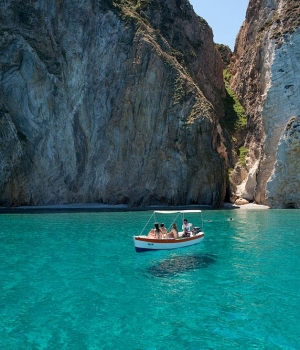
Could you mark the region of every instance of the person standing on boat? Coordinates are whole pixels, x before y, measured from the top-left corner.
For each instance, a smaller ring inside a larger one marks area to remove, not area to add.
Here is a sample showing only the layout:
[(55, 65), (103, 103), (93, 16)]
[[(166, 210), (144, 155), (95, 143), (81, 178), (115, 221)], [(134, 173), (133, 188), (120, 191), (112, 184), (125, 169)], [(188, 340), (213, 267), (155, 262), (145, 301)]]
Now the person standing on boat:
[(160, 239), (162, 235), (161, 231), (159, 227), (159, 224), (158, 223), (154, 223), (154, 229), (151, 229), (148, 234), (147, 236), (150, 238), (156, 239)]
[(172, 227), (171, 231), (168, 233), (167, 237), (173, 239), (178, 239), (178, 229), (176, 223), (174, 223), (173, 222)]

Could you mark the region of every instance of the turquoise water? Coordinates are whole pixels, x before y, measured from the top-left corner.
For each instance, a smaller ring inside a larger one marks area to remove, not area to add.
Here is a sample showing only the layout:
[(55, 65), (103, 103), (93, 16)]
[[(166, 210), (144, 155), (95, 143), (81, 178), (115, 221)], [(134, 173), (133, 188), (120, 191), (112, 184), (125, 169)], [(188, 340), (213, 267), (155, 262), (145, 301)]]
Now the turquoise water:
[[(134, 249), (132, 235), (139, 234), (149, 217), (149, 212), (136, 212), (0, 215), (0, 349), (150, 349), (300, 349), (300, 212), (296, 210), (227, 210), (221, 211), (203, 211), (205, 238), (199, 245), (172, 251), (149, 252), (137, 254)], [(187, 217), (195, 224), (194, 213)]]

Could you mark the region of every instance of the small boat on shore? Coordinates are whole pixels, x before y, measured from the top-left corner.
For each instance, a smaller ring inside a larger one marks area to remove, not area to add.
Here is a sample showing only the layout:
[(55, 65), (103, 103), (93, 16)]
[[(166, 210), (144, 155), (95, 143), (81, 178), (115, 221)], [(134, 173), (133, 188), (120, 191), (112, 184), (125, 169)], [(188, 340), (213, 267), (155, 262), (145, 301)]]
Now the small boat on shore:
[[(204, 233), (200, 227), (194, 226), (194, 230), (191, 232), (190, 237), (183, 237), (183, 232), (179, 232), (179, 236), (177, 239), (171, 238), (165, 238), (159, 239), (155, 238), (151, 238), (143, 234), (153, 216), (154, 216), (154, 221), (156, 221), (156, 214), (171, 214), (176, 215), (172, 222), (176, 222), (180, 216), (181, 218), (181, 224), (183, 221), (183, 216), (188, 213), (202, 213), (202, 210), (180, 210), (178, 211), (154, 211), (151, 216), (141, 233), (137, 236), (133, 236), (134, 244), (136, 252), (142, 252), (154, 250), (163, 250), (176, 249), (190, 246), (201, 242), (204, 237)], [(202, 225), (203, 228), (203, 220), (201, 215)]]

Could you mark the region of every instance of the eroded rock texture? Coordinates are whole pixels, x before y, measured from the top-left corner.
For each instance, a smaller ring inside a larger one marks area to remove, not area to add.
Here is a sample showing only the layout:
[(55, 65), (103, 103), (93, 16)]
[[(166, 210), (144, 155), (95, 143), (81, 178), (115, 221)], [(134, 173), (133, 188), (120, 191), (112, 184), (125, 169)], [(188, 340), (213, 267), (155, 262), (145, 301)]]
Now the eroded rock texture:
[(118, 5), (109, 0), (96, 1), (6, 0), (0, 3), (0, 202), (5, 205), (33, 205), (82, 202), (125, 203), (131, 205), (204, 203), (219, 206), (224, 201), (225, 175), (223, 161), (216, 151), (218, 117), (222, 115), (221, 97), (224, 93), (221, 59), (214, 47), (211, 30), (204, 20), (196, 16), (187, 0), (145, 1), (123, 1)]
[(300, 180), (300, 164), (299, 160), (300, 144), (300, 116), (296, 117), (292, 117), (286, 126), (284, 131), (281, 136), (277, 150), (277, 159), (274, 170), (267, 184), (267, 193), (268, 201), (272, 207), (289, 208), (300, 208), (299, 186)]
[[(234, 74), (232, 82), (232, 87), (241, 99), (247, 112), (248, 124), (248, 136), (245, 144), (249, 149), (249, 155), (247, 161), (247, 175), (243, 178), (239, 177), (237, 189), (239, 196), (249, 200), (254, 200), (258, 203), (267, 204), (272, 207), (283, 208), (287, 206), (287, 202), (294, 202), (294, 196), (289, 200), (290, 187), (282, 185), (289, 181), (292, 164), (296, 164), (300, 154), (300, 149), (294, 146), (292, 152), (282, 144), (288, 137), (295, 138), (295, 133), (288, 133), (291, 118), (300, 115), (300, 91), (299, 87), (300, 69), (300, 1), (288, 0), (251, 0), (247, 12), (246, 19), (239, 33), (236, 43), (234, 58), (231, 68)], [(296, 180), (293, 183), (293, 191), (296, 195), (300, 196), (300, 182)], [(280, 164), (290, 161), (289, 171), (283, 172)]]

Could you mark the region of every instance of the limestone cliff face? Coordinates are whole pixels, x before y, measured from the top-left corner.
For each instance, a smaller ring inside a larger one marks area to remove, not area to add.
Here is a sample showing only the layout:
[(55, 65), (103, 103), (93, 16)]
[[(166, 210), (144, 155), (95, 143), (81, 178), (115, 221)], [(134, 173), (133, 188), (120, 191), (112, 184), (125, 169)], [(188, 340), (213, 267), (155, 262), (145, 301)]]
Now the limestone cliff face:
[(222, 112), (221, 98), (224, 93), (221, 58), (214, 47), (211, 30), (204, 21), (195, 15), (187, 0), (120, 1), (100, 0), (57, 1), (47, 0), (7, 0), (0, 3), (0, 202), (5, 205), (33, 205), (80, 202), (127, 203), (131, 205), (204, 203), (219, 206), (223, 203), (225, 188), (225, 175), (223, 161), (215, 150), (218, 119)]
[[(291, 176), (293, 167), (296, 174), (300, 150), (298, 142), (296, 121), (300, 113), (300, 92), (299, 88), (300, 68), (300, 6), (299, 1), (287, 0), (251, 0), (247, 12), (246, 19), (238, 35), (235, 48), (234, 57), (231, 67), (234, 75), (231, 83), (232, 87), (240, 98), (247, 112), (248, 134), (245, 145), (249, 148), (249, 154), (247, 160), (247, 172), (236, 181), (238, 196), (277, 208), (284, 208), (288, 206), (300, 207), (300, 202), (296, 198), (300, 193), (300, 182), (294, 179), (296, 175)], [(293, 183), (293, 191), (290, 186), (286, 186), (288, 182)], [(287, 161), (286, 168), (283, 172), (283, 166)], [(290, 131), (291, 127), (295, 127), (294, 132)], [(237, 168), (233, 175), (236, 176)]]
[(277, 150), (277, 160), (275, 164), (274, 170), (267, 184), (267, 195), (268, 201), (273, 207), (282, 208), (280, 207), (289, 208), (300, 208), (299, 188), (300, 178), (300, 164), (299, 160), (300, 140), (300, 116), (296, 117), (292, 117), (286, 126), (280, 138)]

